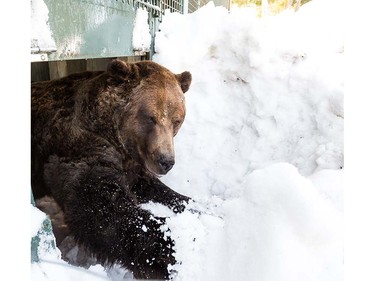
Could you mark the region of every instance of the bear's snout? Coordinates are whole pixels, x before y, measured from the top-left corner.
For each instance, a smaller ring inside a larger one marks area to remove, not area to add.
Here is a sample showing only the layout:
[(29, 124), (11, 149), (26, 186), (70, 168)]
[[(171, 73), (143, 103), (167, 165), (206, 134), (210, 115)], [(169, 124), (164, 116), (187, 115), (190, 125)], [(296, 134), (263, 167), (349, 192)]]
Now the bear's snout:
[(170, 170), (171, 170), (175, 163), (175, 161), (174, 156), (167, 155), (163, 154), (161, 154), (158, 158), (158, 160), (157, 161), (160, 167), (163, 174), (165, 174)]

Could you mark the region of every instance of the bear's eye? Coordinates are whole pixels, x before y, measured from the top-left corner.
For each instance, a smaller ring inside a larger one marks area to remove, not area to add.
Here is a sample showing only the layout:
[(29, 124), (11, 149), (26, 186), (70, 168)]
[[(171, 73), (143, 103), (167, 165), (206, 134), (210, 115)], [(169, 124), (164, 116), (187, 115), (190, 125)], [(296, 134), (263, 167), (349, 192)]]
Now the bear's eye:
[(149, 116), (149, 120), (148, 118), (149, 123), (155, 125), (157, 122), (155, 117), (153, 116)]
[(174, 127), (178, 127), (181, 123), (181, 120), (175, 120), (173, 123)]

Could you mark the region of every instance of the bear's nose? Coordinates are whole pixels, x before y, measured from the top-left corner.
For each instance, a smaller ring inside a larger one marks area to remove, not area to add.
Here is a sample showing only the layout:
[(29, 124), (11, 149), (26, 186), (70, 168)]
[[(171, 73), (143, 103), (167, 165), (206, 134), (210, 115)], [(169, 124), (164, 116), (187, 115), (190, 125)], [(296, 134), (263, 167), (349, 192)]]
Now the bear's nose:
[(164, 173), (166, 173), (172, 168), (175, 163), (174, 157), (172, 156), (161, 155), (158, 160), (158, 162)]

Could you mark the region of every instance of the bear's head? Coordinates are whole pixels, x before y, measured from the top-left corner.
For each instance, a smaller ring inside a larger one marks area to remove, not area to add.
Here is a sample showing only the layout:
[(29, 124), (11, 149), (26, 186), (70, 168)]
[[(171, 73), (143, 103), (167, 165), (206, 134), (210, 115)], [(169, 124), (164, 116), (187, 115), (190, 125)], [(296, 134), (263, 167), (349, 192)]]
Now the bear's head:
[(175, 162), (174, 144), (173, 139), (179, 130), (184, 120), (186, 111), (184, 93), (189, 89), (192, 78), (190, 73), (186, 71), (180, 74), (175, 74), (162, 66), (154, 62), (146, 61), (135, 63), (127, 63), (117, 60), (113, 60), (108, 66), (107, 71), (112, 79), (116, 80), (122, 86), (124, 99), (125, 101), (118, 115), (118, 137), (129, 155), (137, 162), (143, 166), (148, 172), (156, 176), (164, 175), (172, 168)]

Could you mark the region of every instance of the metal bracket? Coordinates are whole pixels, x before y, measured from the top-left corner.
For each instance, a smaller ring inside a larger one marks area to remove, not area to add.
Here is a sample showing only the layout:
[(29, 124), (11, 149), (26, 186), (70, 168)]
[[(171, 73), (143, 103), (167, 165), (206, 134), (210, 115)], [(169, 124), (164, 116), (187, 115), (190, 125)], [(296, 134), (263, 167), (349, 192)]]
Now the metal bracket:
[(49, 59), (49, 55), (56, 52), (58, 50), (54, 47), (40, 48), (38, 44), (38, 40), (36, 39), (32, 39), (31, 42), (31, 62), (39, 62), (48, 61)]

